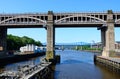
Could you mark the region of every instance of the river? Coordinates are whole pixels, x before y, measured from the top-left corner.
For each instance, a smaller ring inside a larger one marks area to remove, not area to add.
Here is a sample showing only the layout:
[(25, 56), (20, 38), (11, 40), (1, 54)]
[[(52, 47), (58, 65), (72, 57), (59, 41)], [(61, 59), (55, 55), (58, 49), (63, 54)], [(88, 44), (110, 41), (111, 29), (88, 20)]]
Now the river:
[[(102, 66), (98, 65), (96, 65), (94, 64), (93, 59), (94, 53), (80, 51), (70, 50), (63, 50), (65, 51), (60, 50), (56, 50), (56, 54), (62, 55), (61, 56), (61, 60), (60, 64), (58, 64), (55, 66), (54, 79), (120, 79), (120, 75), (117, 73), (111, 71)], [(33, 58), (30, 60), (20, 62), (7, 65), (0, 68), (0, 72), (7, 70), (17, 70), (17, 67), (21, 65), (30, 64), (30, 65), (35, 64), (39, 64), (40, 62), (40, 57), (36, 57), (38, 58)]]
[(56, 65), (55, 72), (55, 79), (120, 79), (120, 74), (113, 72), (109, 70), (104, 67), (99, 65), (95, 65), (93, 59), (94, 53), (80, 51), (70, 50), (65, 50), (63, 51), (59, 50), (57, 51), (56, 52), (56, 53), (61, 55), (61, 63)]

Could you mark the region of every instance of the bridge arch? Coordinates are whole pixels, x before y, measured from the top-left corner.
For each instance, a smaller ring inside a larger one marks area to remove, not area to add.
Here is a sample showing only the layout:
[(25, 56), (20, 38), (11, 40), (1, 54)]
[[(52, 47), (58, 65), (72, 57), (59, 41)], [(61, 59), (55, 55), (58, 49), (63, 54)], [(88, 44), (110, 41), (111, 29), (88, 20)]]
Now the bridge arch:
[(120, 19), (117, 19), (116, 21), (115, 19), (115, 23), (120, 22)]
[[(41, 20), (42, 19), (36, 18), (36, 17), (31, 17), (31, 16), (16, 16), (16, 17), (8, 18), (8, 19), (6, 19), (0, 22), (0, 24), (3, 24), (7, 22), (13, 21), (10, 23), (21, 22), (22, 23), (23, 22), (23, 23), (26, 23), (27, 22), (29, 23), (29, 22), (38, 22), (38, 23), (46, 24), (47, 22), (45, 20)], [(16, 19), (26, 19), (25, 21), (22, 21), (22, 22)], [(29, 19), (28, 21), (27, 19)], [(30, 20), (32, 20), (30, 21)]]
[[(75, 15), (71, 16), (65, 17), (55, 21), (55, 23), (58, 23), (64, 21), (62, 20), (66, 20), (72, 18), (74, 19), (75, 17), (80, 18), (78, 17), (82, 18), (85, 17), (83, 18), (88, 18), (92, 20), (92, 21), (99, 22), (106, 23), (106, 21), (102, 19), (92, 16), (84, 15)], [(86, 22), (90, 22), (87, 20), (85, 20)], [(79, 20), (76, 20), (74, 21), (78, 21), (79, 22)], [(81, 21), (83, 21), (83, 20), (80, 20)]]

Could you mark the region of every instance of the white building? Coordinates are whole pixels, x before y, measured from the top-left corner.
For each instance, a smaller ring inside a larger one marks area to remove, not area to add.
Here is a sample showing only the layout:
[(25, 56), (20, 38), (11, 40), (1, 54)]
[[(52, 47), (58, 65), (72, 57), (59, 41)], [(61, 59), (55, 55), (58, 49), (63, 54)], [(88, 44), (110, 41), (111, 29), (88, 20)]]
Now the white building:
[(20, 51), (24, 53), (27, 52), (33, 52), (34, 53), (39, 52), (46, 51), (46, 47), (40, 46), (41, 47), (37, 46), (36, 46), (33, 44), (27, 44), (26, 46), (20, 47)]
[(20, 51), (23, 52), (34, 52), (35, 50), (35, 45), (33, 44), (27, 44), (26, 46), (20, 47)]

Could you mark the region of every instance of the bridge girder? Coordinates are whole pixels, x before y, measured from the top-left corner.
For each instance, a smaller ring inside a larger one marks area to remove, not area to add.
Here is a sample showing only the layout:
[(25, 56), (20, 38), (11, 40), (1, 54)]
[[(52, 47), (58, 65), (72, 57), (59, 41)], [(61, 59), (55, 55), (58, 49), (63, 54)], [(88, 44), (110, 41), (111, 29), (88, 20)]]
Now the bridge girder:
[[(85, 12), (87, 13), (53, 13), (53, 17), (54, 25), (65, 25), (63, 26), (71, 24), (80, 25), (88, 24), (95, 25), (100, 24), (98, 25), (105, 24), (107, 20), (107, 15), (108, 13), (106, 12), (102, 13), (104, 12), (100, 13), (101, 12), (97, 13), (89, 13)], [(14, 24), (19, 25), (47, 25), (48, 18), (48, 14), (44, 13), (42, 14), (38, 13), (34, 14), (36, 13), (31, 14), (27, 13), (29, 14), (0, 14), (0, 26), (7, 25), (5, 26), (13, 25), (11, 24), (16, 25)], [(113, 13), (114, 20), (116, 25), (120, 25), (120, 14), (119, 12), (117, 13)]]

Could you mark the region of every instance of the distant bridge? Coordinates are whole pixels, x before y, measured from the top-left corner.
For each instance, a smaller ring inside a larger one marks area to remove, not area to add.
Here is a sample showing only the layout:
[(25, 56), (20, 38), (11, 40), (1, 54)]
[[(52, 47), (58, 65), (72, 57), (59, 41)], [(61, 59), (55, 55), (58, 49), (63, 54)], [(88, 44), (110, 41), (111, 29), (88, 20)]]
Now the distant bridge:
[(54, 59), (55, 53), (54, 55), (54, 51), (55, 47), (54, 48), (55, 40), (55, 28), (72, 27), (97, 27), (100, 31), (101, 29), (101, 38), (103, 49), (103, 56), (110, 56), (110, 52), (115, 50), (115, 45), (114, 31), (114, 27), (119, 27), (120, 25), (120, 12), (114, 12), (111, 10), (106, 11), (108, 12), (95, 12), (77, 13), (53, 13), (52, 11), (48, 11), (48, 13), (35, 13), (17, 14), (0, 14), (0, 45), (1, 55), (4, 55), (6, 51), (6, 42), (7, 28), (43, 28), (43, 27), (47, 29), (47, 49), (46, 58), (49, 59)]
[[(72, 43), (55, 43), (55, 45), (75, 45), (73, 46), (78, 45), (89, 45), (93, 44), (93, 43), (81, 42), (76, 42)], [(48, 43), (43, 43), (44, 46), (48, 45), (46, 44)], [(94, 43), (94, 44), (95, 44), (96, 43)]]

